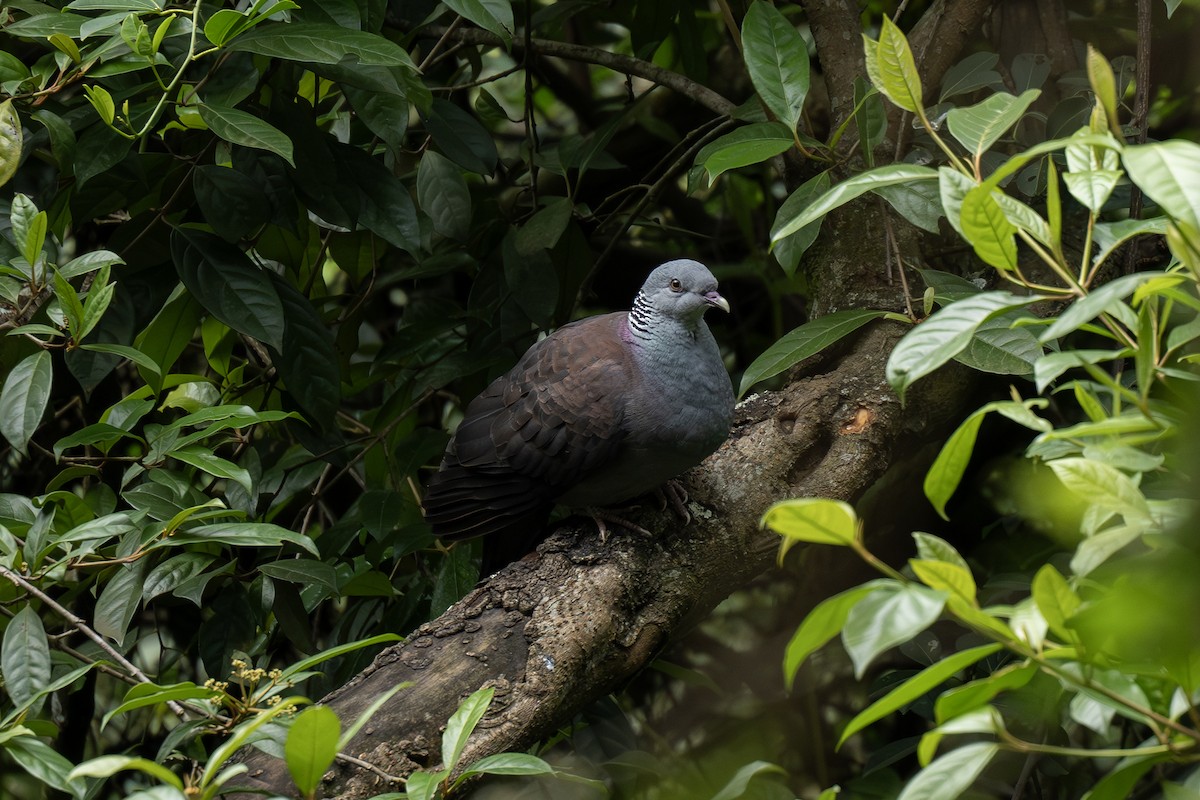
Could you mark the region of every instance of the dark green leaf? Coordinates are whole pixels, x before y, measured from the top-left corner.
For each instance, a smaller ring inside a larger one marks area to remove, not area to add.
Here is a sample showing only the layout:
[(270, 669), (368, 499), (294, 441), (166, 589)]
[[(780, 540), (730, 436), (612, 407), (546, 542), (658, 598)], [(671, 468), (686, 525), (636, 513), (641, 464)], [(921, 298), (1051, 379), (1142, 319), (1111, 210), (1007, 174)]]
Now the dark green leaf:
[(784, 666), (785, 681), (790, 692), (797, 672), (807, 657), (840, 633), (852, 608), (877, 588), (878, 584), (866, 584), (846, 591), (822, 601), (807, 615), (789, 642), (785, 653)]
[(220, 236), (230, 242), (236, 242), (257, 229), (269, 220), (270, 206), (260, 184), (238, 170), (215, 165), (205, 165), (197, 168), (193, 174), (193, 186), (197, 202), (207, 221)]
[(809, 85), (809, 55), (804, 41), (796, 29), (778, 9), (763, 0), (754, 0), (743, 19), (742, 34), (745, 60), (752, 82), (766, 106), (791, 130), (795, 130), (800, 120)]
[(754, 384), (781, 373), (795, 364), (823, 350), (873, 320), (884, 316), (886, 312), (855, 309), (835, 312), (808, 322), (784, 336), (752, 362), (746, 369), (739, 388), (739, 398)]
[(0, 187), (7, 183), (15, 174), (21, 158), (23, 137), (22, 126), (18, 115), (13, 106), (11, 99), (7, 99), (0, 106)]
[(762, 162), (795, 146), (793, 134), (784, 124), (777, 122), (765, 122), (746, 125), (720, 137), (700, 150), (696, 157), (696, 164), (704, 166), (712, 181), (723, 172)]
[(223, 523), (203, 525), (175, 532), (163, 545), (192, 543), (211, 543), (235, 546), (262, 547), (275, 547), (290, 543), (298, 546), (314, 555), (320, 555), (316, 546), (310, 538), (273, 524), (266, 523), (246, 522), (248, 523)]
[[(820, 230), (821, 219), (814, 221), (791, 234), (780, 238), (775, 235), (778, 228), (783, 224), (801, 214), (815, 198), (821, 195), (829, 189), (830, 181), (829, 171), (825, 171), (804, 183), (790, 195), (779, 208), (771, 231), (774, 255), (788, 277), (794, 275), (802, 255), (815, 240)], [(743, 390), (749, 387), (743, 382)]]
[(776, 221), (772, 234), (772, 241), (777, 242), (781, 239), (820, 219), (833, 210), (868, 192), (887, 186), (915, 181), (937, 179), (938, 173), (930, 168), (916, 165), (904, 164), (895, 164), (862, 173), (838, 184), (805, 208), (796, 216), (786, 220), (781, 215)]
[(739, 768), (729, 781), (716, 794), (712, 796), (711, 800), (737, 800), (745, 795), (751, 780), (756, 777), (766, 774), (772, 774), (787, 775), (786, 771), (777, 765), (764, 761), (756, 760)]
[(94, 628), (99, 633), (112, 639), (119, 645), (123, 644), (133, 615), (141, 603), (142, 589), (148, 565), (144, 558), (135, 562), (120, 565), (104, 587), (96, 603)]
[(74, 164), (74, 170), (77, 186), (81, 187), (95, 177), (104, 173), (125, 159), (132, 145), (132, 141), (122, 136), (106, 125), (94, 124), (81, 135), (77, 143)]
[(285, 328), (282, 304), (269, 276), (250, 261), (242, 251), (213, 235), (194, 229), (178, 228), (172, 234), (172, 255), (181, 280), (195, 298), (212, 314), (231, 328), (277, 348), (281, 347)]
[(497, 36), (504, 42), (506, 48), (510, 46), (514, 28), (512, 4), (509, 0), (443, 0), (446, 6), (456, 13)]
[(282, 346), (273, 360), (290, 395), (314, 427), (323, 430), (330, 429), (341, 400), (341, 387), (340, 358), (334, 346), (333, 335), (307, 299), (283, 279), (271, 274), (275, 289), (284, 312), (285, 326)]
[(199, 111), (201, 118), (218, 137), (231, 143), (264, 150), (277, 154), (293, 166), (293, 145), (288, 136), (272, 125), (249, 113), (232, 108), (208, 104), (200, 104)]
[(443, 559), (435, 578), (431, 603), (431, 617), (436, 617), (465, 595), (474, 585), (479, 578), (477, 565), (471, 557), (469, 547), (459, 546), (452, 549)]
[(415, 66), (406, 52), (393, 42), (381, 36), (364, 31), (347, 29), (334, 24), (294, 22), (265, 24), (238, 37), (226, 46), (227, 50), (247, 52), (304, 63), (338, 64), (348, 57), (356, 59), (364, 65), (393, 66), (405, 67), (415, 71)]
[(6, 691), (13, 703), (20, 705), (29, 703), (51, 683), (51, 660), (47, 637), (41, 620), (31, 605), (26, 604), (9, 621), (4, 633), (0, 649), (0, 673), (3, 677)]
[(490, 175), (494, 170), (499, 156), (493, 138), (472, 115), (450, 102), (440, 98), (434, 100), (426, 120), (426, 127), (438, 147), (447, 157), (467, 170), (483, 175)]
[(17, 451), (24, 453), (30, 440), (40, 424), (48, 403), (52, 384), (51, 358), (49, 352), (41, 350), (22, 359), (8, 374), (0, 391), (0, 432)]
[(84, 788), (81, 782), (69, 780), (68, 776), (73, 766), (71, 762), (46, 743), (30, 735), (18, 735), (4, 741), (0, 747), (6, 749), (14, 763), (41, 782), (72, 796), (79, 797), (83, 795)]
[(160, 595), (171, 591), (187, 580), (199, 574), (216, 559), (210, 554), (187, 552), (172, 556), (153, 568), (147, 576), (142, 587), (142, 602), (147, 603)]
[(329, 564), (313, 559), (298, 558), (275, 561), (259, 565), (259, 571), (276, 579), (292, 582), (302, 586), (319, 585), (333, 592), (337, 591), (338, 583), (336, 570)]
[(418, 204), (430, 217), (436, 232), (449, 238), (464, 241), (468, 238), (471, 228), (471, 197), (460, 168), (436, 152), (429, 151), (425, 153), (418, 168), (417, 183)]

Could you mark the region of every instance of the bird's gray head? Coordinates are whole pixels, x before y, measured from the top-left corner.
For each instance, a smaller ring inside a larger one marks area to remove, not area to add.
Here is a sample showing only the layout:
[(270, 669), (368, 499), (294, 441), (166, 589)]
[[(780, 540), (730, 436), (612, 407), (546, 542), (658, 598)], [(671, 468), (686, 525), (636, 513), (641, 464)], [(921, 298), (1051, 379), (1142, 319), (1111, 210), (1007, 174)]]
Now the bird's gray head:
[(702, 263), (688, 259), (680, 259), (664, 263), (652, 271), (643, 285), (635, 302), (635, 310), (643, 304), (659, 314), (691, 323), (698, 321), (709, 308), (715, 307), (727, 312), (730, 310), (729, 302), (717, 292), (718, 281)]

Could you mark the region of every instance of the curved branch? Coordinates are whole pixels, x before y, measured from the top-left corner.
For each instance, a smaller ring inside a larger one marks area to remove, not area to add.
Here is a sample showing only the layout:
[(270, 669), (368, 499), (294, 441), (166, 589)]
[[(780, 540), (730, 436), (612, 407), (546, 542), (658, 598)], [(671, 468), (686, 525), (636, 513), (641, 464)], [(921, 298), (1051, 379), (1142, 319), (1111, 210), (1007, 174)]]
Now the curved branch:
[[(868, 330), (849, 353), (778, 392), (752, 396), (738, 407), (733, 438), (688, 477), (694, 523), (680, 528), (670, 512), (645, 511), (634, 520), (656, 533), (655, 539), (618, 535), (601, 544), (592, 526), (562, 527), (532, 554), (492, 576), (439, 618), (418, 628), (405, 642), (381, 653), (369, 668), (323, 700), (348, 726), (383, 692), (405, 680), (413, 685), (383, 706), (347, 748), (351, 755), (396, 776), (437, 766), (441, 728), (463, 698), (483, 686), (494, 686), (497, 698), (469, 743), (461, 764), (495, 753), (526, 749), (646, 666), (671, 638), (690, 629), (727, 595), (772, 566), (779, 538), (758, 528), (761, 515), (772, 502), (791, 496), (823, 496), (855, 501), (878, 480), (890, 463), (943, 432), (927, 418), (959, 393), (929, 378), (904, 410), (884, 380), (885, 358), (904, 327), (884, 322)], [(389, 787), (373, 772), (340, 762), (327, 774), (322, 795), (363, 799)], [(284, 762), (261, 752), (242, 754), (249, 769), (241, 786), (284, 795), (292, 788)], [(955, 414), (935, 416), (949, 426)]]
[[(636, 76), (671, 89), (719, 115), (730, 116), (737, 106), (718, 93), (680, 74), (640, 59), (590, 46), (531, 37), (528, 41), (530, 49), (537, 54), (603, 66), (616, 72)], [(451, 30), (444, 26), (428, 26), (419, 31), (422, 35), (464, 42), (469, 44), (499, 47), (504, 44), (499, 37), (489, 32), (474, 28)], [(525, 50), (526, 42), (514, 37), (510, 47), (515, 54)]]

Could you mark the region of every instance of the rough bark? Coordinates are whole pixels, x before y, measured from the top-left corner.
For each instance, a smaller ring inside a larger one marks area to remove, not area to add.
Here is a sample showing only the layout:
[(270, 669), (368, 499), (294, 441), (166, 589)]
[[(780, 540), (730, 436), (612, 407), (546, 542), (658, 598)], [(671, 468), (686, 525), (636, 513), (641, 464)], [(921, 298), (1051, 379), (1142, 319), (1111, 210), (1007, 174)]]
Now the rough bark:
[[(794, 496), (826, 496), (854, 502), (900, 457), (943, 431), (929, 420), (951, 421), (955, 414), (937, 407), (937, 399), (961, 396), (932, 381), (903, 409), (883, 378), (885, 359), (904, 326), (883, 322), (865, 332), (847, 353), (808, 370), (783, 390), (753, 396), (738, 407), (734, 433), (722, 449), (687, 477), (695, 520), (685, 527), (669, 513), (647, 508), (632, 518), (657, 534), (651, 539), (621, 533), (601, 544), (591, 524), (561, 528), (531, 555), (489, 578), (439, 618), (420, 627), (406, 641), (383, 652), (351, 682), (322, 699), (348, 725), (382, 692), (406, 680), (413, 684), (389, 701), (351, 743), (346, 752), (395, 777), (439, 765), (441, 728), (463, 698), (485, 685), (496, 688), (496, 700), (469, 744), (462, 764), (492, 753), (525, 749), (644, 667), (670, 638), (688, 630), (723, 598), (772, 565), (779, 538), (758, 528), (761, 515), (773, 501)], [(378, 773), (340, 762), (326, 776), (322, 791), (326, 797), (362, 798), (390, 788)], [(290, 782), (283, 762), (256, 750), (245, 755), (244, 786), (287, 795)]]

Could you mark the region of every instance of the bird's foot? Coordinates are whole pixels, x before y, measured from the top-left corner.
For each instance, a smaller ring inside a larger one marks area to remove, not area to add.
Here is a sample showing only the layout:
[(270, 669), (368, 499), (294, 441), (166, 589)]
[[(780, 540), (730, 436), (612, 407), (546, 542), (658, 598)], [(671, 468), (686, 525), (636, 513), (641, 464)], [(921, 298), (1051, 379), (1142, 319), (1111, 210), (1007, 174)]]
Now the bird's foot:
[(654, 537), (651, 532), (631, 521), (605, 509), (597, 508), (591, 508), (586, 511), (596, 524), (602, 543), (607, 543), (609, 532), (608, 523), (620, 527), (637, 534), (649, 537)]
[(660, 510), (665, 510), (669, 505), (683, 521), (686, 526), (692, 519), (691, 515), (686, 506), (689, 496), (681, 483), (675, 479), (670, 479), (655, 490), (660, 500)]

